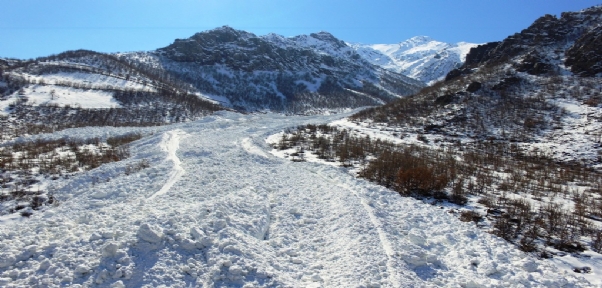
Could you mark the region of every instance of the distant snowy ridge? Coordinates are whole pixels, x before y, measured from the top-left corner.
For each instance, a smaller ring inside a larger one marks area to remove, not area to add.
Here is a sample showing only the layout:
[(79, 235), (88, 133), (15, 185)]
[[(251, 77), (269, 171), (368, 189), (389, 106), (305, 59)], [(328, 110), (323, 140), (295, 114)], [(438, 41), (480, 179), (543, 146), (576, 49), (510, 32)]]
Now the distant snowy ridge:
[(428, 84), (441, 79), (451, 70), (459, 67), (463, 64), (470, 49), (478, 44), (464, 42), (452, 43), (447, 43), (438, 41), (426, 36), (417, 36), (396, 44), (357, 44), (348, 43), (357, 53), (372, 64), (380, 66), (385, 69), (400, 73)]

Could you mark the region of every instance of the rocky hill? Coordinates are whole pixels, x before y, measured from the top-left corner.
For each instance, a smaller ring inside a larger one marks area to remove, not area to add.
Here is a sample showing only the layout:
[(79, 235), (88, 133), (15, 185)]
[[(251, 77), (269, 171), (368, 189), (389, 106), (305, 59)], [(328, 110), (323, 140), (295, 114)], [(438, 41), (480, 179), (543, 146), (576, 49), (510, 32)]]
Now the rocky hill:
[(532, 25), (518, 33), (514, 34), (499, 42), (488, 43), (475, 48), (467, 55), (465, 65), (458, 71), (454, 71), (447, 77), (450, 79), (462, 73), (470, 73), (469, 69), (485, 65), (493, 66), (506, 63), (510, 63), (517, 72), (525, 72), (531, 75), (561, 75), (566, 69), (580, 76), (593, 76), (602, 71), (599, 65), (600, 61), (601, 50), (599, 45), (602, 20), (600, 14), (601, 7), (597, 6), (578, 12), (562, 12), (560, 19), (552, 15), (546, 15), (536, 20)]
[(224, 26), (213, 30), (198, 33), (187, 39), (179, 39), (170, 45), (152, 52), (121, 54), (121, 58), (144, 64), (153, 69), (166, 71), (180, 80), (190, 84), (203, 94), (213, 98), (228, 106), (247, 111), (251, 110), (264, 109), (289, 112), (300, 112), (316, 109), (332, 109), (384, 104), (400, 97), (415, 93), (424, 85), (420, 82), (399, 74), (373, 65), (364, 60), (344, 42), (325, 32), (315, 33), (288, 38), (273, 34), (262, 36)]
[(350, 44), (363, 58), (374, 64), (395, 72), (397, 72), (426, 83), (431, 83), (443, 79), (448, 72), (461, 66), (464, 62), (469, 49), (476, 46), (477, 44), (463, 42), (455, 43), (444, 43), (425, 36), (417, 36), (396, 44)]

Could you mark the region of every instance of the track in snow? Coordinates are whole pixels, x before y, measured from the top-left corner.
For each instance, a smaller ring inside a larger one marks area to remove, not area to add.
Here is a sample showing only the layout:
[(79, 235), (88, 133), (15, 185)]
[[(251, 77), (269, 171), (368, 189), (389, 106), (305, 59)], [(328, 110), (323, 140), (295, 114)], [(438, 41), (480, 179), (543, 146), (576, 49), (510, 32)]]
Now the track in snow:
[(386, 264), (390, 282), (393, 287), (402, 287), (402, 282), (399, 278), (401, 277), (397, 272), (395, 267), (395, 259), (396, 254), (388, 238), (384, 232), (382, 228), (382, 224), (378, 218), (375, 214), (372, 207), (355, 191), (351, 188), (344, 184), (338, 183), (331, 180), (318, 173), (321, 178), (335, 185), (348, 191), (355, 197), (356, 197), (365, 211), (374, 227), (377, 231), (380, 243), (380, 245), (385, 253), (387, 257)]
[(148, 200), (151, 200), (158, 196), (162, 195), (169, 191), (174, 184), (178, 181), (185, 172), (185, 170), (181, 167), (181, 163), (180, 159), (176, 155), (177, 150), (180, 144), (180, 136), (184, 132), (180, 130), (175, 130), (173, 131), (164, 132), (162, 140), (160, 144), (161, 149), (167, 153), (166, 160), (173, 162), (173, 168), (166, 183), (161, 187), (161, 189), (149, 197)]

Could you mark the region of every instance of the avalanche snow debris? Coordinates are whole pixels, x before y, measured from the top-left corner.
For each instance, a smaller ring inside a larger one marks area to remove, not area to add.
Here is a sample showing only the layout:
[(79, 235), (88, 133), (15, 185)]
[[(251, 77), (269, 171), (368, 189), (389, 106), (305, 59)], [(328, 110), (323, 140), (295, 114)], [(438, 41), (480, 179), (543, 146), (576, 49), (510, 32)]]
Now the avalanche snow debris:
[[(331, 122), (347, 115), (303, 117), (287, 117), (275, 114), (249, 115), (222, 112), (199, 121), (156, 128), (174, 135), (185, 132), (187, 136), (173, 151), (162, 149), (164, 133), (157, 133), (134, 143), (131, 160), (112, 163), (66, 180), (55, 192), (62, 205), (44, 210), (25, 219), (9, 219), (0, 223), (0, 285), (10, 287), (24, 286), (145, 287), (235, 286), (240, 287), (412, 287), (437, 286), (492, 287), (529, 286), (534, 287), (591, 286), (586, 280), (573, 274), (563, 274), (554, 266), (516, 250), (511, 245), (466, 223), (461, 222), (438, 208), (413, 199), (400, 197), (395, 192), (355, 178), (341, 168), (306, 162), (295, 163), (267, 154), (271, 147), (262, 140), (295, 125)], [(97, 189), (111, 191), (124, 186), (133, 192), (103, 200), (101, 205), (88, 205), (96, 200), (87, 196)], [(180, 168), (187, 171), (162, 195), (143, 202), (163, 187), (177, 167), (172, 160), (174, 155), (180, 160)], [(141, 170), (135, 176), (121, 173), (127, 162), (147, 158), (152, 168)], [(62, 132), (68, 135), (98, 135), (103, 129), (80, 128)], [(93, 184), (89, 173), (105, 173), (112, 181)], [(269, 242), (259, 236), (269, 232)], [(254, 152), (262, 152), (266, 157), (258, 157)]]

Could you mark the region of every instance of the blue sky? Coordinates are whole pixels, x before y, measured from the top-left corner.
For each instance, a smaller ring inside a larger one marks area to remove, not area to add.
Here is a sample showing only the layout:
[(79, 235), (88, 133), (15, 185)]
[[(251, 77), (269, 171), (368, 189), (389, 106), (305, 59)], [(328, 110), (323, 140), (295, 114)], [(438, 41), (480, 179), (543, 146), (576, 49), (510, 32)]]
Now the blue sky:
[(593, 1), (585, 0), (410, 0), (294, 0), (205, 0), (201, 1), (183, 0), (160, 1), (156, 0), (62, 0), (58, 1), (38, 0), (0, 0), (0, 57), (33, 58), (61, 52), (66, 50), (87, 49), (103, 52), (116, 52), (150, 50), (169, 45), (175, 38), (187, 38), (195, 33), (224, 25), (262, 35), (272, 32), (286, 36), (293, 36), (326, 30), (344, 41), (367, 43), (394, 43), (419, 35), (425, 35), (441, 41), (450, 42), (462, 41), (479, 43), (500, 40), (527, 27), (537, 18), (546, 14), (558, 15), (564, 11), (574, 11), (601, 4), (602, 0)]

